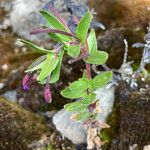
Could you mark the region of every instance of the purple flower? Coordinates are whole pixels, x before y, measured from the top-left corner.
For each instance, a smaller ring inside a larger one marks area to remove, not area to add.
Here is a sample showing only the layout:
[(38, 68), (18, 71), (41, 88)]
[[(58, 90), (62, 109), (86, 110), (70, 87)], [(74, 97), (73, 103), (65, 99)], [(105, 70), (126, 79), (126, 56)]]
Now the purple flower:
[(22, 82), (23, 86), (24, 91), (25, 90), (29, 90), (29, 87), (30, 77), (27, 73), (23, 79), (23, 84)]
[(51, 103), (52, 101), (52, 96), (51, 91), (49, 85), (46, 85), (44, 92), (44, 96), (47, 103)]

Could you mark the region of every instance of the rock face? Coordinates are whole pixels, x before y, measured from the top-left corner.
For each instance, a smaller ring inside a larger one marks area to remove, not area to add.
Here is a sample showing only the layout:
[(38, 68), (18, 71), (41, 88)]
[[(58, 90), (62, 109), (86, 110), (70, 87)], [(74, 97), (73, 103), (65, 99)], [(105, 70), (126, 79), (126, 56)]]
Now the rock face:
[[(42, 34), (38, 35), (32, 35), (32, 37), (29, 33), (35, 28), (37, 28), (41, 26), (39, 25), (45, 23), (43, 18), (42, 17), (39, 13), (39, 10), (43, 9), (45, 5), (46, 4), (52, 0), (32, 0), (28, 1), (24, 0), (15, 0), (13, 4), (11, 13), (10, 14), (10, 18), (12, 27), (14, 32), (23, 37), (28, 39), (35, 40), (39, 42), (47, 42), (44, 40), (48, 40), (48, 35), (47, 37), (45, 33), (43, 36)], [(63, 1), (59, 0), (52, 1), (54, 1), (54, 5), (56, 10), (60, 11), (65, 8), (63, 4)], [(81, 1), (83, 2), (77, 1), (77, 3), (84, 4), (86, 0)], [(64, 17), (68, 16), (68, 15), (61, 13)], [(73, 0), (71, 1), (75, 1), (77, 0)]]
[[(144, 145), (149, 145), (150, 139), (150, 112), (150, 87), (148, 87), (149, 82), (148, 82), (138, 86), (141, 87), (135, 91), (131, 91), (129, 87), (126, 83), (121, 83), (117, 89), (116, 88), (116, 93), (117, 93), (116, 97), (119, 101), (119, 104), (117, 101), (118, 108), (116, 116), (118, 121), (114, 133), (115, 135), (111, 142), (112, 143), (108, 145), (108, 150), (125, 150), (129, 149), (129, 147), (134, 145), (135, 144), (136, 144), (138, 149), (143, 149)], [(109, 136), (112, 132), (111, 130), (115, 129), (110, 128)], [(145, 86), (146, 84), (147, 88)], [(109, 118), (112, 119), (114, 118)]]
[[(53, 118), (53, 122), (56, 127), (56, 128), (62, 135), (62, 136), (66, 137), (70, 140), (75, 144), (79, 144), (84, 143), (86, 142), (87, 132), (82, 126), (81, 128), (81, 123), (70, 120), (70, 117), (71, 113), (67, 112), (67, 111), (63, 109), (57, 113)], [(113, 86), (107, 89), (106, 87), (100, 89), (96, 91), (97, 97), (98, 98), (95, 98), (100, 100), (100, 109), (103, 111), (99, 114), (99, 118), (100, 120), (105, 122), (105, 121), (107, 117), (111, 112), (113, 106), (114, 98), (114, 90), (115, 88)]]
[(14, 103), (9, 102), (6, 100), (0, 97), (0, 149), (3, 150), (29, 150), (28, 145), (32, 143), (33, 141), (38, 140), (45, 134), (45, 136), (48, 132), (48, 130), (44, 123), (43, 119), (40, 117), (28, 111), (24, 110), (16, 104)]

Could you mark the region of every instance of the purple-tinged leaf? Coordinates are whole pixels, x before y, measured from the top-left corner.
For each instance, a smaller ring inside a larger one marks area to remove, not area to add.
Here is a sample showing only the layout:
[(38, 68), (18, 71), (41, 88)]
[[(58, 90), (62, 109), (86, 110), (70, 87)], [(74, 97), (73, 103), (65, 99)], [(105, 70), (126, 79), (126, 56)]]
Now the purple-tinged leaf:
[(54, 16), (56, 16), (59, 21), (69, 30), (68, 26), (67, 28), (67, 23), (66, 22), (56, 9), (53, 8), (55, 7), (53, 7), (49, 4), (48, 3), (48, 8)]
[(48, 33), (53, 33), (60, 34), (71, 37), (78, 38), (74, 35), (76, 34), (69, 33), (61, 30), (53, 29), (52, 29), (46, 28), (48, 29), (36, 29), (30, 32), (30, 34), (35, 34)]
[(84, 53), (86, 54), (81, 54), (79, 57), (69, 60), (68, 63), (71, 64), (81, 60), (88, 57), (89, 55), (89, 53)]

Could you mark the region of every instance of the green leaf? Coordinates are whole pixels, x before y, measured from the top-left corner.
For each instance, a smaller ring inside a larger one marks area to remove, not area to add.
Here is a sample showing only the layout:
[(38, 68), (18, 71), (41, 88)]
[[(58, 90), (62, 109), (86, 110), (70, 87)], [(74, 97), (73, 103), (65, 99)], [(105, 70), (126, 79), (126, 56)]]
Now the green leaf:
[(91, 104), (95, 99), (96, 95), (97, 94), (91, 93), (93, 94), (87, 95), (81, 100), (81, 102), (82, 104), (87, 105)]
[(91, 115), (87, 110), (85, 110), (78, 112), (78, 113), (75, 119), (77, 121), (84, 121), (88, 119)]
[(48, 24), (56, 29), (59, 29), (64, 31), (68, 31), (68, 29), (54, 16), (49, 12), (44, 10), (41, 10), (40, 12), (48, 23)]
[(60, 53), (58, 60), (59, 61), (56, 67), (53, 71), (51, 75), (50, 82), (50, 83), (54, 83), (57, 82), (60, 76), (60, 72), (62, 61), (63, 56), (64, 52), (63, 49)]
[[(50, 26), (54, 27), (53, 28), (68, 32), (70, 31), (65, 27), (66, 26), (62, 24), (64, 23), (62, 23), (54, 16), (49, 12), (44, 10), (41, 10), (40, 12), (46, 20)], [(72, 38), (64, 35), (56, 34), (62, 41), (68, 41), (72, 40)], [(54, 36), (53, 37), (54, 39)], [(55, 37), (56, 39), (56, 36)]]
[(70, 45), (68, 49), (68, 55), (70, 55), (72, 57), (77, 57), (80, 53), (80, 45)]
[(64, 107), (67, 111), (72, 112), (74, 112), (82, 110), (87, 108), (87, 106), (82, 104), (81, 101), (77, 101), (77, 102), (70, 103), (65, 105)]
[(86, 93), (85, 90), (89, 87), (89, 83), (87, 81), (83, 80), (78, 80), (80, 81), (76, 81), (72, 83), (72, 84), (62, 91), (61, 90), (61, 95), (64, 97), (72, 99), (77, 98), (83, 97)]
[(108, 58), (108, 54), (106, 52), (102, 51), (97, 51), (93, 52), (86, 60), (85, 58), (85, 62), (91, 64), (95, 64), (100, 65), (105, 63)]
[(26, 72), (31, 72), (42, 69), (44, 64), (44, 62), (41, 63), (31, 69), (26, 70), (25, 72), (28, 73)]
[(49, 75), (50, 75), (50, 74), (56, 67), (58, 63), (58, 59), (56, 59), (54, 55), (48, 54), (47, 53), (47, 57), (44, 63), (41, 71), (38, 77), (37, 78), (38, 81), (42, 81), (43, 80)]
[(33, 62), (28, 68), (25, 72), (33, 72), (34, 71), (42, 68), (44, 60), (46, 59), (46, 55), (44, 55), (40, 57)]
[(47, 50), (38, 46), (33, 44), (33, 43), (30, 42), (22, 39), (20, 39), (18, 40), (22, 42), (34, 50), (39, 53), (54, 53), (54, 50)]
[(93, 89), (95, 90), (104, 86), (109, 82), (112, 80), (112, 72), (110, 71), (106, 72), (105, 72), (98, 75), (93, 79), (91, 81)]
[[(66, 43), (59, 38), (59, 35), (57, 35), (54, 33), (47, 33), (48, 36), (55, 41), (58, 42), (63, 43), (61, 44), (66, 45)], [(47, 26), (43, 25), (41, 26), (44, 28), (49, 28)]]
[(92, 16), (90, 12), (88, 11), (87, 11), (83, 18), (81, 20), (76, 29), (76, 33), (77, 37), (81, 40), (82, 43), (84, 43), (86, 39), (88, 30), (89, 29), (92, 18)]
[(91, 54), (96, 51), (97, 51), (97, 42), (96, 35), (94, 29), (92, 29), (88, 37), (87, 42), (88, 40), (89, 53)]

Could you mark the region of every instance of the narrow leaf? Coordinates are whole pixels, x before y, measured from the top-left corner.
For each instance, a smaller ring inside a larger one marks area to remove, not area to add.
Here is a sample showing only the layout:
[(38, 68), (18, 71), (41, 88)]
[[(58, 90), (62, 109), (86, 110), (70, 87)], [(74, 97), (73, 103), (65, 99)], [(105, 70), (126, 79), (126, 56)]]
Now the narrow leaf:
[(61, 22), (54, 16), (49, 12), (44, 10), (41, 10), (40, 12), (46, 20), (50, 26), (54, 27), (55, 29), (59, 29), (64, 31), (68, 31), (68, 30), (65, 26), (65, 24), (64, 26), (62, 22)]
[(81, 20), (76, 29), (76, 33), (78, 38), (80, 39), (82, 43), (84, 43), (86, 39), (88, 30), (89, 29), (92, 18), (92, 16), (90, 12), (88, 10), (87, 12)]
[(62, 61), (63, 56), (64, 52), (65, 51), (61, 51), (60, 53), (59, 60), (57, 61), (59, 61), (56, 67), (53, 71), (51, 75), (50, 82), (50, 83), (54, 83), (57, 82), (60, 76), (60, 72)]
[(19, 40), (34, 50), (39, 53), (54, 53), (54, 50), (47, 50), (38, 46), (33, 44), (33, 43), (30, 42), (25, 40), (19, 39)]
[(54, 55), (48, 54), (47, 53), (47, 57), (44, 63), (41, 71), (38, 77), (37, 78), (38, 81), (41, 81), (45, 79), (55, 68), (58, 62), (58, 58), (57, 60)]
[(33, 62), (28, 68), (25, 72), (33, 72), (33, 71), (41, 69), (43, 65), (45, 58), (46, 60), (46, 55), (44, 55), (40, 57)]
[(91, 54), (95, 51), (97, 51), (97, 41), (95, 31), (92, 29), (88, 37), (87, 42), (88, 40), (89, 53)]

